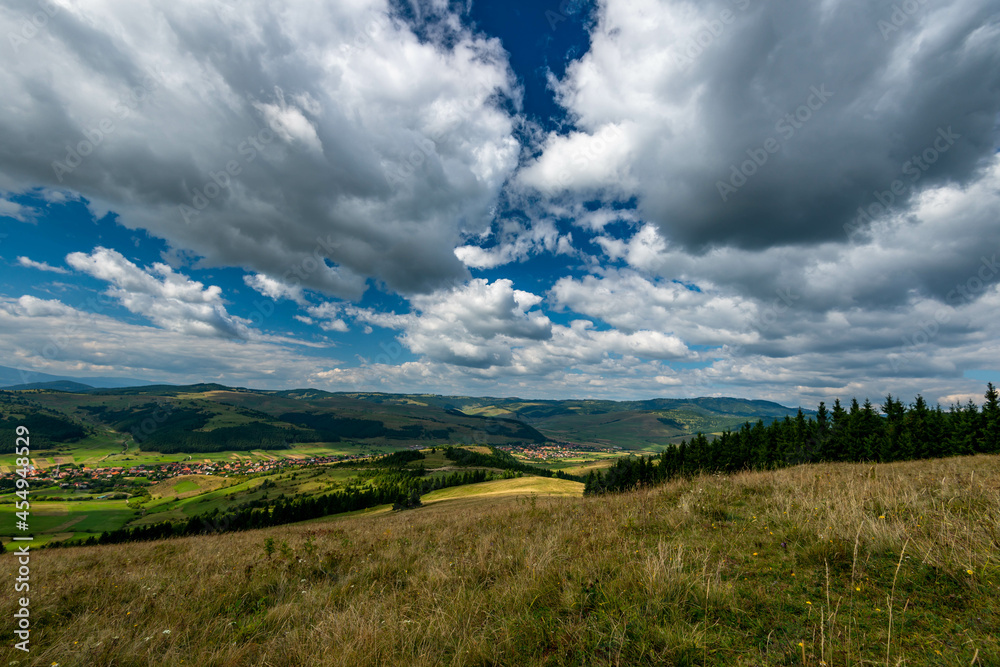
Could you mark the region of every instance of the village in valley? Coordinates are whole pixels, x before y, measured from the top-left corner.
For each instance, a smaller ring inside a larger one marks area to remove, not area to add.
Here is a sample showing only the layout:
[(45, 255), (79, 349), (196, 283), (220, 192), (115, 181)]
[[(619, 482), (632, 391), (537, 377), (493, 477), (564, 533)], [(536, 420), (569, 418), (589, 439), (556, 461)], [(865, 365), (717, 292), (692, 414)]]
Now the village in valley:
[[(28, 467), (27, 477), (40, 488), (58, 485), (60, 489), (84, 492), (124, 491), (131, 487), (143, 486), (172, 478), (194, 475), (207, 475), (229, 478), (271, 474), (289, 469), (325, 465), (366, 458), (369, 454), (310, 456), (288, 456), (279, 457), (259, 452), (253, 452), (247, 455), (231, 454), (228, 460), (194, 460), (190, 457), (183, 461), (129, 465), (78, 464), (70, 462), (49, 463), (44, 460), (32, 459), (32, 466)], [(518, 459), (529, 463), (554, 465), (575, 462), (582, 456), (591, 456), (597, 453), (611, 454), (621, 447), (600, 448), (592, 446), (581, 452), (579, 445), (555, 442), (542, 445), (510, 445), (497, 447)], [(13, 485), (17, 472), (0, 471), (0, 489)], [(63, 457), (55, 457), (54, 461), (58, 461)]]

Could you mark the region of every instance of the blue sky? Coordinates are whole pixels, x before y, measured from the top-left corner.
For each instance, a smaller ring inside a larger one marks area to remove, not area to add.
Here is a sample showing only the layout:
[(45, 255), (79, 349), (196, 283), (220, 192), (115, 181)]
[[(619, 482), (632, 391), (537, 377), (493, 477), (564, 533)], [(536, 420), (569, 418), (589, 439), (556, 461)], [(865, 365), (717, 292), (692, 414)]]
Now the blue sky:
[(558, 398), (735, 395), (811, 406), (834, 397), (922, 394), (945, 404), (979, 397), (998, 373), (1000, 158), (1000, 17), (988, 1), (927, 2), (907, 14), (895, 13), (892, 3), (843, 0), (790, 8), (747, 0), (457, 3), (439, 2), (286, 3), (280, 11), (264, 2), (46, 4), (17, 1), (0, 8), (0, 89), (5, 91), (0, 124), (0, 364), (68, 376), (116, 375), (179, 383), (209, 381), (263, 388), (298, 387)]

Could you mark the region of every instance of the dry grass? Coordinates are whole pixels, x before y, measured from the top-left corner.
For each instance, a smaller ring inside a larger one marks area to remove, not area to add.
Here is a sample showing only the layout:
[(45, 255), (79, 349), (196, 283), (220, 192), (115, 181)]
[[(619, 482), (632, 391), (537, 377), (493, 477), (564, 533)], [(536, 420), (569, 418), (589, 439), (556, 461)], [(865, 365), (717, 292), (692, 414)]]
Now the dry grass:
[[(6, 644), (0, 651), (0, 665), (151, 665), (346, 665), (800, 665), (1000, 665), (998, 592), (1000, 536), (1000, 457), (977, 457), (882, 465), (813, 465), (775, 472), (700, 478), (618, 496), (587, 498), (464, 497), (401, 513), (364, 515), (259, 531), (128, 545), (45, 551), (32, 555), (33, 652), (27, 659)], [(289, 547), (268, 560), (262, 547), (267, 536)], [(10, 620), (15, 604), (6, 585), (0, 613)], [(4, 570), (12, 578), (13, 559), (4, 556)]]
[(544, 496), (567, 496), (582, 497), (584, 488), (582, 483), (556, 478), (549, 478), (534, 476), (526, 476), (518, 478), (504, 479), (446, 488), (430, 492), (421, 498), (422, 502), (427, 504), (455, 498), (461, 498), (475, 496), (487, 496), (510, 495), (529, 496), (534, 494)]

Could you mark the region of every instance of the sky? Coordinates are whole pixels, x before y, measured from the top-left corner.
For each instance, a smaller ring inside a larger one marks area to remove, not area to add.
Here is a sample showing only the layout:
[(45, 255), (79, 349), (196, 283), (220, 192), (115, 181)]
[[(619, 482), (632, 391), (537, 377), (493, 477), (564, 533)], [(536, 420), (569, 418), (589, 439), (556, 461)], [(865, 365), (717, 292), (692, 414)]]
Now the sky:
[(987, 381), (1000, 382), (1000, 9), (995, 0), (752, 0), (448, 1), (6, 0), (0, 14), (0, 365), (71, 376), (120, 376), (175, 383), (217, 382), (233, 386), (554, 398), (748, 397), (811, 407), (824, 400), (923, 394), (930, 402), (980, 402)]

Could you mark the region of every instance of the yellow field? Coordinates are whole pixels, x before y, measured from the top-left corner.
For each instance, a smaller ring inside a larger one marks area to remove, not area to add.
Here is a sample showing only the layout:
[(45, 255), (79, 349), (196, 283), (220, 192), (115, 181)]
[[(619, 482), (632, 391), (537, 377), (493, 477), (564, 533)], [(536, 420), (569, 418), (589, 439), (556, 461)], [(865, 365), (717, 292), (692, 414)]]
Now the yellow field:
[(519, 478), (492, 481), (443, 489), (426, 494), (421, 499), (424, 504), (428, 504), (440, 501), (458, 498), (466, 498), (474, 496), (523, 495), (563, 496), (583, 497), (583, 484), (562, 479), (527, 476)]
[(614, 457), (601, 460), (595, 461), (585, 463), (579, 466), (572, 466), (562, 469), (566, 472), (578, 476), (584, 476), (590, 473), (604, 470), (610, 467), (614, 464)]
[(226, 485), (226, 480), (221, 477), (206, 475), (183, 475), (156, 483), (149, 488), (151, 497), (155, 499), (159, 498), (176, 496), (180, 498), (184, 498), (220, 488)]

